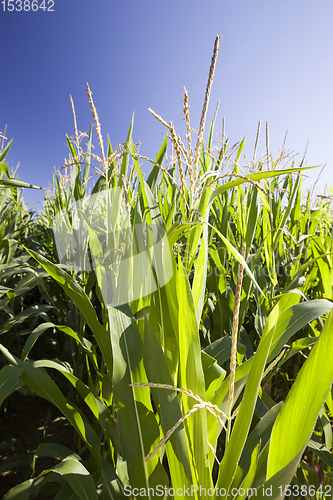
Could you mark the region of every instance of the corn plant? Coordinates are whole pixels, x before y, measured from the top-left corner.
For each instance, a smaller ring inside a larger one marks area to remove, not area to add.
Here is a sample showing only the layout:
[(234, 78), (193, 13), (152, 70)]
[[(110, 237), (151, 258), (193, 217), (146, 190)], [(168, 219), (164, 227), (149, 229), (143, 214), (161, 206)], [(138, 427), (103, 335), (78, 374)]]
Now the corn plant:
[[(50, 257), (26, 244), (26, 250), (40, 268), (28, 267), (54, 308), (59, 297), (78, 319), (70, 322), (70, 316), (49, 316), (28, 334), (20, 355), (1, 343), (0, 349), (7, 363), (0, 372), (0, 404), (22, 384), (57, 407), (72, 425), (82, 445), (81, 450), (42, 443), (34, 454), (31, 478), (9, 491), (4, 498), (33, 498), (44, 492), (58, 499), (69, 498), (96, 499), (172, 497), (230, 497), (239, 500), (248, 496), (284, 498), (290, 485), (305, 486), (311, 497), (328, 497), (332, 483), (332, 431), (327, 423), (333, 414), (331, 387), (333, 377), (332, 330), (332, 214), (326, 200), (313, 209), (309, 200), (303, 206), (300, 175), (306, 166), (277, 169), (267, 149), (267, 157), (256, 162), (254, 157), (249, 175), (242, 174), (239, 164), (245, 140), (230, 150), (223, 130), (221, 147), (214, 149), (214, 120), (211, 125), (207, 145), (203, 141), (206, 114), (220, 40), (217, 36), (195, 147), (192, 141), (187, 91), (184, 95), (187, 147), (172, 125), (153, 112), (169, 131), (145, 182), (139, 161), (143, 158), (132, 141), (133, 119), (125, 143), (113, 150), (109, 141), (106, 155), (100, 125), (89, 86), (88, 93), (102, 156), (91, 154), (92, 132), (90, 128), (86, 152), (81, 147), (75, 119), (75, 139), (67, 138), (71, 154), (69, 178), (56, 173), (54, 196), (46, 198), (43, 222), (53, 226), (56, 246)], [(75, 345), (70, 363), (60, 359), (32, 359), (32, 348), (49, 328), (58, 330)], [(326, 465), (321, 486), (311, 466), (301, 460), (306, 447)], [(294, 383), (284, 391), (278, 391), (287, 366), (301, 355)], [(45, 455), (58, 460), (54, 466), (35, 477), (34, 462)], [(60, 387), (52, 373), (60, 373), (77, 392), (74, 402)], [(93, 159), (98, 161), (98, 179), (89, 195), (86, 187)], [(167, 154), (168, 139), (173, 146), (170, 161)], [(49, 285), (51, 279), (57, 291), (53, 297)], [(288, 271), (281, 277), (278, 271), (282, 265)], [(326, 445), (318, 438), (323, 432)]]

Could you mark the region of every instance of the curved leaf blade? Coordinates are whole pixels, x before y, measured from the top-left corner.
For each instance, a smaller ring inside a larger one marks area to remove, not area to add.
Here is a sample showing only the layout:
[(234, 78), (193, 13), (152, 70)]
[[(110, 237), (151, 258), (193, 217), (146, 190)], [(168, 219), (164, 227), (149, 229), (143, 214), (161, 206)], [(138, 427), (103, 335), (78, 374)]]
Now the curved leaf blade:
[(285, 467), (299, 454), (310, 438), (320, 410), (326, 399), (333, 380), (333, 352), (332, 348), (333, 334), (333, 314), (332, 311), (319, 338), (299, 373), (289, 393), (285, 403), (275, 422), (272, 432), (267, 470), (267, 479), (271, 478)]

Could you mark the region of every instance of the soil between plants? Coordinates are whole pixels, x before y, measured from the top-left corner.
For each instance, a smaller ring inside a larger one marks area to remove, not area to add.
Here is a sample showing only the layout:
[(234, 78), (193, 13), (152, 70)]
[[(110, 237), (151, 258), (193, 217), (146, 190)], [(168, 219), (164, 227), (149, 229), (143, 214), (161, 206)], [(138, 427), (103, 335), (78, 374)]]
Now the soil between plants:
[[(9, 398), (4, 411), (0, 410), (0, 499), (14, 486), (30, 478), (32, 474), (32, 469), (29, 463), (38, 447), (41, 443), (52, 443), (61, 444), (73, 449), (74, 431), (71, 425), (65, 420), (60, 420), (53, 422), (60, 414), (57, 409), (47, 401), (41, 398), (23, 394), (15, 391)], [(36, 473), (53, 466), (59, 462), (51, 458), (41, 457), (36, 460)], [(39, 493), (38, 499), (50, 499), (55, 496)], [(16, 463), (12, 463), (15, 457)]]

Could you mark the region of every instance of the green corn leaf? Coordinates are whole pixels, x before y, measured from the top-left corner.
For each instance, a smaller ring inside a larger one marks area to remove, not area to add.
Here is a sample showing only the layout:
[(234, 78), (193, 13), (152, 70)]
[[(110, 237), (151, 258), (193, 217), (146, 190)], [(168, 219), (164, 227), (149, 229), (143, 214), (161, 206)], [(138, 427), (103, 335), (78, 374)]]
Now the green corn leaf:
[(15, 296), (17, 297), (21, 295), (24, 295), (30, 292), (40, 281), (39, 281), (37, 276), (36, 276), (31, 273), (27, 273), (18, 283), (15, 288)]
[(174, 224), (168, 231), (168, 238), (170, 246), (171, 247), (175, 246), (174, 245), (182, 234), (182, 233), (187, 234), (187, 232), (193, 230), (200, 223), (196, 222), (192, 223), (180, 224)]
[(145, 463), (145, 458), (151, 450), (145, 449), (143, 432), (139, 415), (139, 406), (144, 404), (139, 399), (138, 395), (144, 388), (136, 388), (129, 386), (134, 382), (146, 382), (146, 377), (142, 367), (143, 348), (140, 333), (132, 318), (120, 310), (109, 307), (110, 330), (114, 360), (113, 377), (112, 375), (114, 400), (117, 415), (122, 453), (122, 457), (127, 463), (128, 475), (132, 488), (144, 488), (147, 493), (149, 487), (148, 474)]
[(70, 457), (78, 461), (82, 460), (79, 456), (67, 447), (63, 445), (55, 443), (41, 443), (34, 454), (35, 458), (42, 457), (50, 457), (55, 458), (59, 460), (63, 460)]
[(256, 447), (260, 442), (262, 450), (265, 447), (269, 441), (273, 425), (282, 407), (283, 403), (281, 402), (274, 406), (264, 415), (250, 434), (247, 440), (240, 460), (239, 465), (243, 471), (247, 471), (249, 467), (251, 462), (251, 458), (252, 454)]
[[(332, 265), (330, 259), (331, 259), (330, 255), (325, 258), (318, 259), (318, 265), (320, 276), (321, 285), (324, 293), (324, 297), (328, 299), (332, 299), (333, 297), (332, 285), (333, 281)], [(321, 241), (317, 238), (313, 238), (311, 242), (312, 244), (313, 253), (314, 257), (318, 257), (321, 254), (325, 253), (325, 249)]]
[(97, 490), (96, 486), (92, 477), (82, 463), (77, 460), (73, 458), (68, 458), (64, 460), (59, 464), (52, 468), (52, 471), (62, 476), (81, 500), (98, 500)]
[(19, 366), (7, 365), (1, 369), (0, 374), (0, 406), (7, 397), (14, 392), (19, 382), (20, 377), (22, 370)]
[(333, 352), (331, 348), (333, 337), (333, 313), (331, 312), (320, 337), (312, 349), (308, 358), (301, 369), (281, 411), (278, 416), (274, 425), (271, 438), (267, 469), (267, 478), (269, 479), (285, 467), (303, 450), (311, 436), (317, 417), (331, 387), (333, 376)]
[(2, 333), (9, 332), (13, 326), (20, 324), (32, 316), (38, 316), (48, 319), (47, 312), (53, 309), (53, 306), (45, 305), (35, 305), (24, 310), (12, 318), (6, 323), (2, 325)]
[(119, 454), (120, 448), (117, 429), (113, 418), (111, 418), (109, 409), (103, 401), (85, 384), (77, 377), (72, 372), (67, 365), (51, 360), (39, 360), (34, 362), (34, 366), (38, 368), (52, 368), (58, 371), (64, 375), (76, 389), (91, 411), (92, 413), (99, 423), (101, 427), (112, 441)]
[(4, 173), (8, 179), (10, 179), (10, 175), (8, 167), (6, 163), (0, 163), (0, 168)]
[(97, 181), (92, 190), (91, 194), (93, 195), (106, 189), (107, 184), (106, 181), (105, 175), (100, 175), (100, 176)]
[(3, 500), (29, 500), (29, 498), (36, 490), (36, 488), (33, 488), (34, 480), (35, 479), (30, 479), (22, 483), (10, 489), (10, 490), (3, 498)]
[(42, 335), (48, 328), (55, 328), (63, 332), (68, 335), (79, 343), (81, 347), (89, 353), (92, 353), (94, 349), (93, 345), (88, 340), (74, 332), (70, 327), (61, 325), (57, 325), (51, 322), (47, 322), (42, 324), (35, 328), (26, 341), (26, 342), (22, 351), (21, 359), (24, 360), (26, 359), (33, 346), (41, 334)]
[(245, 143), (245, 137), (244, 137), (239, 146), (237, 152), (235, 160), (235, 164), (238, 169), (238, 162), (244, 147)]
[[(185, 430), (182, 424), (174, 432), (166, 443), (166, 450), (172, 483), (174, 488), (190, 487), (192, 483), (190, 464), (186, 442)], [(173, 381), (171, 377), (166, 359), (161, 346), (154, 333), (148, 320), (146, 318), (144, 333), (144, 363), (149, 382), (169, 385), (173, 386)], [(171, 390), (161, 389), (151, 389), (155, 404), (157, 405), (160, 416), (160, 420), (164, 435), (173, 427), (182, 416), (176, 392)]]
[(293, 277), (291, 281), (286, 287), (284, 290), (286, 292), (290, 290), (294, 286), (296, 286), (296, 282), (298, 281), (300, 277), (302, 277), (307, 268), (311, 268), (312, 264), (320, 259), (324, 258), (325, 256), (332, 255), (333, 252), (329, 252), (318, 256), (318, 257), (312, 259), (307, 262), (300, 267), (298, 269), (296, 273)]
[(9, 264), (12, 260), (14, 256), (17, 249), (18, 243), (16, 240), (7, 238), (3, 238), (0, 242), (0, 251), (2, 251), (3, 252), (1, 260), (2, 260), (2, 263), (6, 263)]
[(205, 225), (203, 232), (199, 253), (198, 259), (196, 260), (195, 267), (192, 289), (193, 300), (196, 314), (197, 325), (199, 329), (200, 324), (206, 291), (207, 268), (208, 250), (208, 229)]
[(12, 145), (13, 141), (13, 139), (11, 139), (7, 144), (5, 148), (3, 150), (0, 155), (0, 162), (2, 162), (4, 160), (8, 153)]
[(252, 244), (255, 234), (258, 221), (259, 206), (258, 199), (258, 190), (253, 186), (250, 192), (249, 201), (249, 207), (247, 216), (246, 227), (245, 241), (246, 245), (246, 255), (250, 254)]
[(179, 349), (177, 340), (178, 320), (178, 312), (176, 300), (176, 282), (175, 278), (177, 269), (174, 256), (171, 254), (171, 258), (173, 269), (173, 278), (163, 287), (158, 289), (151, 297), (149, 317), (149, 321), (152, 326), (154, 332), (159, 335), (159, 343), (164, 351), (173, 385), (177, 385), (179, 362)]
[(8, 186), (11, 187), (24, 188), (41, 189), (45, 189), (45, 188), (33, 185), (26, 182), (14, 179), (10, 179), (4, 180), (6, 179), (0, 179), (0, 185)]
[(96, 461), (99, 465), (101, 460), (100, 449), (100, 441), (96, 434), (89, 424), (83, 419), (81, 413), (70, 405), (56, 384), (45, 371), (37, 367), (38, 362), (33, 363), (21, 360), (10, 354), (6, 348), (0, 344), (0, 349), (5, 356), (16, 366), (22, 369), (21, 376), (21, 380), (39, 396), (49, 401), (58, 408), (74, 427), (88, 446)]
[(147, 183), (153, 193), (154, 193), (156, 186), (157, 181), (160, 170), (159, 165), (163, 166), (163, 163), (166, 155), (167, 147), (168, 136), (166, 135), (164, 139), (163, 143), (156, 157), (154, 166), (151, 170), (147, 179)]
[(59, 490), (57, 494), (54, 498), (54, 500), (64, 500), (62, 499), (71, 500), (80, 500), (80, 498), (73, 490), (67, 482), (64, 482)]
[(25, 343), (24, 347), (22, 351), (21, 359), (24, 361), (27, 357), (40, 335), (41, 335), (48, 329), (54, 326), (53, 323), (48, 322), (38, 326), (29, 336)]
[[(203, 351), (211, 356), (216, 359), (217, 363), (221, 366), (230, 358), (231, 352), (231, 345), (232, 341), (230, 336), (226, 336), (215, 341), (207, 346)], [(245, 346), (238, 342), (237, 347), (237, 351), (242, 354), (246, 353), (245, 352)]]
[[(189, 284), (180, 257), (177, 262), (179, 267), (177, 278), (177, 295), (179, 312), (178, 321), (178, 340), (180, 360), (180, 364), (179, 371), (181, 388), (188, 389), (205, 401), (205, 384), (201, 360), (201, 351), (193, 300)], [(185, 422), (185, 428), (187, 432), (188, 446), (193, 450), (192, 463), (192, 477), (195, 484), (200, 484), (208, 489), (212, 487), (212, 481), (209, 469), (209, 461), (207, 439), (207, 420), (206, 409), (197, 411), (189, 418)], [(182, 394), (183, 406), (184, 413), (188, 412), (193, 406), (194, 402), (186, 395)]]
[(110, 374), (112, 373), (112, 351), (110, 339), (108, 333), (104, 327), (98, 320), (96, 312), (91, 303), (88, 297), (83, 290), (75, 280), (58, 266), (54, 264), (44, 257), (27, 248), (26, 249), (30, 254), (61, 286), (65, 292), (78, 308), (81, 312), (86, 320), (88, 325), (95, 336), (102, 353)]
[(228, 496), (236, 469), (245, 445), (256, 404), (260, 385), (264, 369), (274, 333), (274, 328), (262, 338), (252, 362), (239, 411), (236, 418), (228, 444), (219, 469), (219, 475), (217, 483), (219, 488), (225, 487)]
[[(110, 187), (114, 188), (117, 186), (116, 179), (115, 170), (116, 172), (116, 163), (114, 159), (110, 162), (107, 170), (107, 174), (106, 176), (107, 180), (106, 185), (110, 186)], [(111, 143), (109, 136), (108, 137), (108, 150), (107, 154), (108, 158), (110, 157), (113, 152), (112, 146)], [(111, 185), (110, 182), (110, 178), (111, 180)]]
[(256, 472), (259, 452), (260, 444), (259, 442), (258, 444), (253, 451), (251, 455), (251, 460), (248, 472), (243, 481), (238, 488), (242, 493), (239, 493), (241, 494), (235, 496), (234, 499), (241, 500), (245, 500), (245, 498), (249, 496), (248, 493), (251, 487)]
[(242, 256), (237, 250), (228, 240), (228, 239), (223, 236), (217, 228), (207, 223), (219, 236), (227, 248), (230, 253), (234, 256), (236, 260), (244, 266), (244, 268), (248, 274), (254, 284), (258, 289), (260, 293), (264, 296), (264, 294), (256, 280), (248, 265), (245, 260)]
[(293, 477), (298, 464), (302, 456), (303, 450), (299, 453), (286, 465), (259, 487), (257, 487), (256, 498), (262, 500), (269, 498), (273, 500), (281, 500), (285, 498), (286, 492), (286, 487), (290, 484)]
[(287, 207), (285, 207), (283, 211), (283, 215), (280, 221), (275, 229), (275, 232), (273, 237), (272, 248), (273, 250), (276, 249), (277, 243), (282, 234), (280, 229), (284, 228), (285, 224), (289, 217), (294, 204), (295, 197), (297, 194), (299, 187), (301, 177), (302, 176), (298, 175), (292, 191), (289, 200)]
[(331, 311), (333, 307), (332, 303), (324, 299), (315, 300), (309, 301), (294, 305), (281, 313), (279, 316), (277, 323), (274, 327), (275, 331), (268, 361), (269, 362), (277, 356), (283, 347), (296, 332), (318, 317)]
[[(236, 368), (235, 379), (235, 393), (234, 402), (236, 401), (244, 387), (248, 377), (249, 372), (253, 362), (253, 357), (240, 365)], [(211, 402), (221, 409), (222, 411), (226, 412), (228, 408), (228, 396), (230, 375), (224, 379), (220, 387), (216, 390)], [(215, 447), (218, 436), (219, 428), (219, 424), (216, 418), (211, 413), (207, 413), (207, 418), (208, 440)]]
[(271, 281), (273, 286), (277, 286), (277, 281), (275, 261), (274, 255), (272, 251), (272, 231), (270, 219), (269, 215), (264, 206), (263, 209), (263, 216), (262, 220), (263, 240), (265, 259), (268, 272)]
[(127, 178), (127, 174), (129, 162), (131, 146), (132, 138), (132, 134), (134, 118), (134, 114), (133, 112), (131, 124), (129, 129), (126, 141), (126, 148), (124, 153), (120, 171), (119, 176), (119, 180), (118, 185), (122, 187), (122, 177), (123, 175), (126, 180)]
[[(260, 180), (278, 176), (283, 175), (294, 172), (301, 172), (307, 169), (316, 168), (318, 166), (311, 166), (313, 167), (293, 168), (287, 168), (283, 170), (270, 171), (262, 172), (255, 174), (250, 174), (246, 177), (249, 179), (256, 182)], [(240, 178), (229, 182), (216, 189), (211, 195), (209, 203), (211, 204), (215, 198), (230, 189), (244, 183), (248, 181)]]
[(1, 297), (7, 293), (8, 292), (13, 291), (13, 288), (10, 288), (0, 285), (0, 297)]
[(307, 444), (307, 448), (308, 448), (314, 453), (325, 463), (332, 469), (333, 469), (333, 458), (332, 454), (327, 448), (315, 434), (313, 434), (311, 438), (308, 442)]
[(70, 152), (71, 154), (73, 159), (77, 157), (77, 153), (74, 145), (71, 141), (68, 135), (66, 133), (66, 137), (68, 148), (69, 146)]
[(201, 351), (201, 358), (204, 375), (205, 381), (206, 397), (206, 401), (212, 400), (216, 391), (220, 386), (226, 375), (226, 371), (220, 366), (214, 358), (208, 355), (205, 351)]

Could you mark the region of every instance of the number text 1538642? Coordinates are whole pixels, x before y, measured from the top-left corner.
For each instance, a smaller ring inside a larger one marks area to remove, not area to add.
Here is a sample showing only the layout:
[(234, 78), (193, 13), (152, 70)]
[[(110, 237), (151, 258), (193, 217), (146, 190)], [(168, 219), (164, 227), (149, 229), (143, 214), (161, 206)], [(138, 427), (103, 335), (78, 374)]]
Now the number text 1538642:
[(35, 12), (39, 11), (50, 12), (54, 12), (54, 0), (41, 0), (43, 1), (35, 0), (2, 0), (1, 3), (3, 7), (2, 11), (13, 12), (25, 11), (26, 12), (31, 11)]

